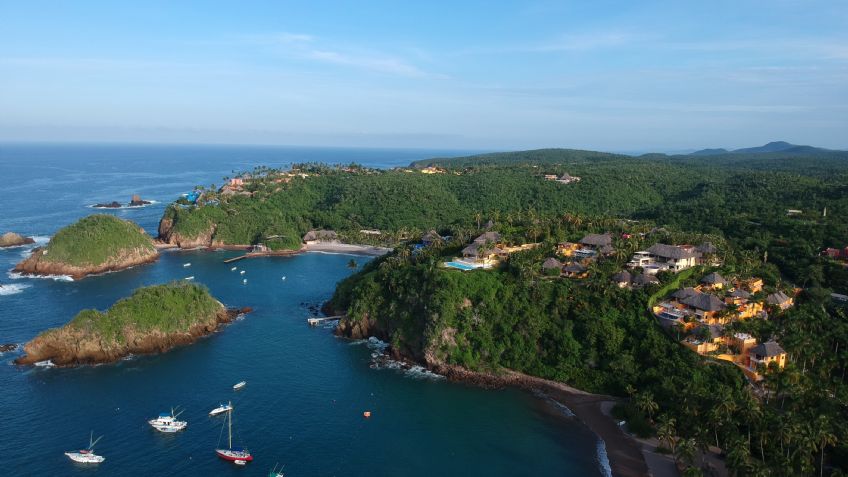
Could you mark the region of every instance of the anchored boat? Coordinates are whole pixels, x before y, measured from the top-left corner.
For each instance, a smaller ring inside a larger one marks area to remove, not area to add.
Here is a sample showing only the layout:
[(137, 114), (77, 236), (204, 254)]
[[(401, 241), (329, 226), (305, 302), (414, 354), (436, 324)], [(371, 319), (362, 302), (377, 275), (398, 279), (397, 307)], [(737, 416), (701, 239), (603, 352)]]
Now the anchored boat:
[(161, 413), (158, 418), (147, 421), (155, 429), (164, 433), (174, 433), (182, 430), (187, 427), (187, 421), (178, 421), (177, 417), (184, 411), (174, 414), (174, 409), (172, 408), (170, 413)]
[(93, 431), (90, 435), (90, 441), (89, 446), (85, 449), (74, 451), (65, 452), (65, 455), (73, 461), (78, 463), (97, 464), (105, 461), (105, 457), (97, 455), (93, 452), (94, 445), (103, 437), (101, 435), (97, 440), (93, 440)]
[(209, 415), (213, 416), (221, 414), (221, 413), (228, 412), (232, 410), (232, 406), (228, 404), (224, 404), (222, 403), (217, 407), (208, 413), (210, 414)]
[(233, 390), (237, 390), (241, 389), (247, 385), (246, 381), (241, 381), (233, 386)]
[(248, 450), (241, 447), (233, 447), (232, 442), (232, 416), (233, 414), (231, 401), (228, 404), (231, 409), (228, 415), (227, 423), (228, 431), (228, 446), (225, 448), (219, 448), (215, 450), (216, 454), (222, 459), (233, 462), (238, 465), (244, 465), (248, 462), (253, 460), (253, 457)]

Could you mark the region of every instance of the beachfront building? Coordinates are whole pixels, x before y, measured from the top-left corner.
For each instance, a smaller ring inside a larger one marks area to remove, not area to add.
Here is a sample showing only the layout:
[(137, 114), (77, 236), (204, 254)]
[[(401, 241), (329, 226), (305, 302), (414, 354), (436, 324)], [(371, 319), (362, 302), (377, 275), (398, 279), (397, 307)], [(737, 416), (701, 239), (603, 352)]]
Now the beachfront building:
[(339, 242), (337, 232), (330, 230), (325, 230), (311, 230), (303, 236), (303, 242), (308, 245), (323, 243), (335, 243)]

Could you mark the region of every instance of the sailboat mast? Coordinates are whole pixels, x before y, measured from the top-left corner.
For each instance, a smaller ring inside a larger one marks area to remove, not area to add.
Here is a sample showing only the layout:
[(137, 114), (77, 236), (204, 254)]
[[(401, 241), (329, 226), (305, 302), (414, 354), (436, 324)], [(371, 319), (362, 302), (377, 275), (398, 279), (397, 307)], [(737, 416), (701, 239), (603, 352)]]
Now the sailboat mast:
[(232, 436), (231, 432), (232, 428), (232, 415), (233, 413), (231, 401), (229, 402), (231, 409), (228, 416), (228, 448), (232, 450)]

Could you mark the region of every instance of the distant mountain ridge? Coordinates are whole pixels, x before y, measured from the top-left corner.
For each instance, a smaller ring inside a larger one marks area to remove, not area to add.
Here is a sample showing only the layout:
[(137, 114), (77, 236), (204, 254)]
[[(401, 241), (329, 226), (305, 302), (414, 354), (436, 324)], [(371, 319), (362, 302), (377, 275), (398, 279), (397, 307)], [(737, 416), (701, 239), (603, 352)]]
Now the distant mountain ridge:
[(772, 153), (776, 152), (799, 153), (832, 152), (832, 150), (804, 145), (797, 145), (782, 141), (773, 141), (762, 146), (736, 149), (734, 150), (729, 150), (722, 148), (711, 148), (699, 150), (688, 155), (695, 156), (705, 156), (729, 154), (749, 154)]

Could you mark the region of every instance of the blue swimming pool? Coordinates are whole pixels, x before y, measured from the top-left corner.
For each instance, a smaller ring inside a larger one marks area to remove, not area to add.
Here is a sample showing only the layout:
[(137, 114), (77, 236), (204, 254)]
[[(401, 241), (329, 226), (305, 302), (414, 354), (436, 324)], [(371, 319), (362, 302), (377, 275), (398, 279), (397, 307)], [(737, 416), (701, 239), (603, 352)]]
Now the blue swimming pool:
[(449, 262), (445, 262), (444, 265), (448, 267), (455, 268), (461, 270), (467, 271), (468, 270), (473, 270), (475, 267), (459, 262), (456, 262), (453, 261)]

